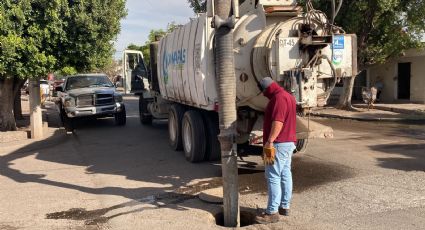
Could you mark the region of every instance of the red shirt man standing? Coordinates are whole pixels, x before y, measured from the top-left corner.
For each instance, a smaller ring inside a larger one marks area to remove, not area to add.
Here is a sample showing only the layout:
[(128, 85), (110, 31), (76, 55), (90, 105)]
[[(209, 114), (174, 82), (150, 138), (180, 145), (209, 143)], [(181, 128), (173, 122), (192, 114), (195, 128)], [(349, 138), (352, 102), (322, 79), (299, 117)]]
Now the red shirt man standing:
[(296, 102), (294, 97), (283, 89), (269, 77), (267, 77), (261, 80), (260, 84), (263, 90), (263, 94), (269, 99), (264, 115), (263, 136), (264, 149), (274, 149), (275, 155), (274, 162), (265, 165), (265, 172), (268, 188), (268, 203), (266, 212), (256, 217), (256, 222), (265, 224), (279, 221), (280, 215), (289, 216), (289, 210), (292, 194), (292, 183), (291, 162), (292, 154), (295, 148), (296, 136)]

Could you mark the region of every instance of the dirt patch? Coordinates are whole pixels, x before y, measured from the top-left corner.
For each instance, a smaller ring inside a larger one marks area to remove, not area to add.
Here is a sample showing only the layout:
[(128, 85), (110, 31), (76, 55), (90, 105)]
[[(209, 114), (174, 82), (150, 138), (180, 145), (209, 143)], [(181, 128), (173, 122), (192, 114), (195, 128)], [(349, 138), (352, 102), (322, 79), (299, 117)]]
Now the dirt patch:
[(0, 229), (3, 230), (15, 230), (19, 229), (19, 228), (4, 224), (0, 224)]
[[(122, 208), (127, 207), (133, 206), (137, 204), (150, 204), (154, 206), (149, 208), (143, 208), (144, 210), (151, 209), (156, 209), (166, 207), (172, 205), (177, 205), (189, 200), (198, 198), (196, 196), (185, 194), (181, 194), (172, 192), (166, 193), (158, 194), (154, 196), (150, 196), (134, 201), (112, 206), (107, 208), (92, 210), (87, 210), (83, 208), (74, 208), (64, 211), (46, 214), (46, 219), (63, 219), (84, 221), (84, 225), (100, 225), (106, 223), (111, 219), (116, 217), (130, 213), (131, 212), (122, 212), (114, 215), (108, 216), (107, 215), (108, 212)], [(143, 209), (138, 209), (139, 212)]]
[(81, 208), (73, 208), (66, 211), (51, 213), (46, 215), (46, 219), (59, 219), (80, 220), (84, 220), (86, 225), (95, 225), (105, 223), (109, 220), (109, 217), (102, 216), (104, 215), (108, 212), (113, 210), (116, 209), (124, 207), (125, 206), (120, 205), (116, 205), (108, 208), (93, 210), (88, 210)]

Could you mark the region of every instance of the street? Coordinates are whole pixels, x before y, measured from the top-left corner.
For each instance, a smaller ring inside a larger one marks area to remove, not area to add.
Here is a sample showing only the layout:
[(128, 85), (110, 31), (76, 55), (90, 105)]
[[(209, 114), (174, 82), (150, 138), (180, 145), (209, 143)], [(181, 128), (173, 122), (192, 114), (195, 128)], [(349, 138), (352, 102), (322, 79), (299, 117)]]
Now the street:
[[(214, 229), (219, 228), (214, 217), (221, 211), (221, 205), (205, 203), (196, 195), (203, 190), (220, 186), (221, 169), (219, 162), (193, 164), (186, 161), (183, 153), (172, 151), (168, 145), (167, 121), (155, 121), (153, 126), (142, 126), (139, 121), (137, 97), (126, 96), (125, 101), (127, 108), (127, 125), (120, 127), (114, 125), (114, 119), (84, 120), (77, 123), (75, 133), (66, 135), (57, 134), (41, 143), (36, 143), (18, 148), (0, 149), (0, 229), (10, 230), (15, 229)], [(333, 139), (315, 139), (309, 141), (307, 152), (295, 155), (293, 161), (294, 193), (290, 217), (281, 218), (279, 223), (267, 225), (248, 225), (245, 229), (422, 229), (425, 224), (425, 124), (411, 124), (367, 122), (317, 119), (321, 123), (332, 126), (335, 131)], [(241, 212), (255, 214), (258, 208), (266, 208), (267, 191), (260, 157), (250, 156), (239, 163), (245, 167), (240, 170), (240, 200)], [(243, 215), (249, 219), (251, 215)]]

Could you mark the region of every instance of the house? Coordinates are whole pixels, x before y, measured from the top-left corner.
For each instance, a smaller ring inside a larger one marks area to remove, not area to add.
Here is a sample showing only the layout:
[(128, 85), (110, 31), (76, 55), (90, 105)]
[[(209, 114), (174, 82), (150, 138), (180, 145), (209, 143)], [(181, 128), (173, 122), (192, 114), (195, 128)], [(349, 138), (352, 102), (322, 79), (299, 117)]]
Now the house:
[(425, 50), (415, 49), (406, 51), (401, 57), (391, 59), (384, 64), (376, 65), (369, 67), (366, 72), (366, 83), (368, 87), (381, 85), (382, 91), (380, 97), (380, 101), (385, 103), (404, 102), (425, 104)]

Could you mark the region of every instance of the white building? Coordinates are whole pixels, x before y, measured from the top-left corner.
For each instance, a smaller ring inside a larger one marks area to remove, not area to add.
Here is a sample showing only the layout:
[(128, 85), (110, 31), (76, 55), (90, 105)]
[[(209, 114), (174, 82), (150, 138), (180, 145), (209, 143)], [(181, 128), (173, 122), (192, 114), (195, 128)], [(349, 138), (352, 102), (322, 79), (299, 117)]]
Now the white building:
[(380, 101), (387, 103), (400, 102), (409, 102), (425, 104), (425, 50), (413, 49), (407, 51), (400, 57), (391, 59), (384, 64), (376, 65), (369, 67), (366, 74), (368, 86), (373, 86), (380, 81), (383, 85)]

